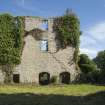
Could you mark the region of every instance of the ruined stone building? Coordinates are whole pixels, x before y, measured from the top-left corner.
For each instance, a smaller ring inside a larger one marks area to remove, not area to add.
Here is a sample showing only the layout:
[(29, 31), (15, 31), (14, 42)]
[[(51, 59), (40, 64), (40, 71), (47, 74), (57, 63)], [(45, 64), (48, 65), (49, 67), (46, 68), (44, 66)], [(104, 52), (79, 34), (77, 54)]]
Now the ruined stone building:
[[(46, 83), (47, 84), (49, 83), (51, 78), (53, 77), (57, 77), (57, 82), (60, 83), (69, 83), (75, 80), (77, 73), (75, 62), (74, 63), (73, 59), (75, 48), (71, 47), (70, 46), (65, 49), (56, 50), (59, 45), (59, 41), (58, 43), (56, 39), (55, 40), (56, 34), (53, 30), (53, 18), (43, 19), (45, 18), (31, 17), (25, 17), (25, 30), (27, 33), (27, 34), (24, 38), (24, 42), (25, 42), (22, 54), (21, 63), (21, 64), (16, 67), (13, 74), (13, 81), (16, 83), (31, 83), (42, 84)], [(39, 31), (37, 30), (41, 30), (41, 32), (38, 36), (38, 38), (33, 37), (34, 32)], [(3, 76), (1, 72), (0, 74), (0, 79), (1, 83), (3, 80)]]

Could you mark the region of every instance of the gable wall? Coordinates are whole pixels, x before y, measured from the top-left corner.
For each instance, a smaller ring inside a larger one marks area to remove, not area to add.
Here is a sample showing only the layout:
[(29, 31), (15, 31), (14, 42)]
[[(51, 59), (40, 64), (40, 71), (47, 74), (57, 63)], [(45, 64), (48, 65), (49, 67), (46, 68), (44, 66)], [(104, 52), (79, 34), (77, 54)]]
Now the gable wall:
[[(31, 82), (35, 82), (38, 83), (39, 81), (39, 73), (43, 72), (47, 72), (50, 73), (50, 76), (58, 76), (58, 81), (59, 79), (59, 74), (65, 71), (66, 71), (70, 72), (71, 76), (71, 80), (72, 82), (75, 78), (76, 72), (75, 67), (75, 63), (73, 61), (73, 56), (75, 48), (69, 47), (65, 48), (67, 49), (60, 50), (57, 52), (55, 51), (57, 51), (55, 39), (56, 34), (53, 31), (53, 21), (54, 20), (50, 19), (48, 21), (48, 31), (43, 32), (43, 38), (44, 38), (48, 40), (48, 52), (42, 52), (40, 49), (40, 42), (39, 40), (35, 40), (31, 35), (28, 35), (25, 39), (25, 44), (22, 56), (22, 61), (20, 65), (16, 68), (19, 73), (20, 75), (21, 73), (20, 80), (23, 83)], [(25, 29), (28, 31), (33, 29), (36, 28), (40, 28), (41, 23), (42, 25), (42, 20), (44, 19), (38, 19), (26, 17), (25, 23), (26, 25)], [(70, 63), (72, 64), (69, 64)]]
[[(57, 47), (55, 39), (56, 34), (53, 31), (53, 19), (48, 19), (48, 30), (45, 30), (42, 34), (44, 39), (48, 40), (48, 52), (42, 52), (40, 49), (40, 40), (34, 40), (36, 39), (31, 36), (33, 35), (28, 35), (28, 36), (24, 38), (25, 44), (24, 48), (22, 53), (21, 64), (16, 67), (14, 71), (14, 74), (20, 74), (20, 82), (23, 83), (39, 83), (39, 73), (43, 72), (47, 72), (51, 75), (49, 76), (56, 76), (58, 77), (58, 81), (60, 81), (59, 78), (60, 73), (64, 72), (66, 71), (70, 73), (70, 77), (71, 81), (74, 81), (76, 76), (78, 72), (75, 69), (75, 64), (73, 60), (73, 56), (75, 49), (76, 48), (70, 47), (65, 48), (67, 49), (62, 49), (57, 52)], [(39, 18), (25, 17), (25, 30), (28, 31), (29, 31), (36, 28), (40, 28), (41, 25), (45, 19)], [(0, 79), (1, 80), (3, 81), (3, 78)], [(0, 73), (1, 76), (3, 74), (1, 73)]]

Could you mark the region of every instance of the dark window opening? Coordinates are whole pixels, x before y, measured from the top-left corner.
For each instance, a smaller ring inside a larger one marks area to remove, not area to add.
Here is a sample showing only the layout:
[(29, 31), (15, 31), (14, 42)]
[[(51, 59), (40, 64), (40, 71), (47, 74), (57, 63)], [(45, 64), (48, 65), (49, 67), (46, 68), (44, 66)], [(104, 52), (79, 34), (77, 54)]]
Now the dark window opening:
[(15, 83), (19, 83), (20, 81), (19, 80), (19, 76), (20, 78), (19, 74), (13, 74), (13, 82)]
[(46, 72), (43, 72), (39, 74), (39, 84), (44, 85), (48, 85), (50, 82), (50, 74)]
[(68, 84), (70, 83), (70, 73), (68, 72), (62, 72), (60, 75), (60, 77), (61, 83)]

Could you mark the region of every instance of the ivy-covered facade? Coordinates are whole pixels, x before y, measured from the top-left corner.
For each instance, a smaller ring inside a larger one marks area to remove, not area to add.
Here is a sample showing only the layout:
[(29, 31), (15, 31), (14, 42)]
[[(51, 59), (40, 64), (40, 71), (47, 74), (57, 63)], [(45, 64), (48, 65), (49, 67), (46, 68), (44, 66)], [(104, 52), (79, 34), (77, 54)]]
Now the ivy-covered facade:
[(23, 21), (24, 21), (23, 17), (14, 17), (8, 14), (2, 14), (4, 15), (0, 15), (0, 63), (2, 70), (3, 71), (5, 75), (5, 80), (3, 81), (7, 82), (11, 82), (11, 77), (13, 69), (13, 67), (14, 67), (19, 64), (20, 64), (21, 60), (22, 51), (23, 43), (24, 28), (23, 25), (24, 24)]
[(0, 16), (0, 62), (1, 68), (0, 75), (0, 81), (3, 82), (25, 83), (34, 83), (47, 84), (51, 82), (50, 80), (54, 77), (56, 77), (56, 82), (59, 83), (64, 83), (68, 84), (75, 81), (79, 71), (77, 68), (78, 55), (79, 49), (80, 27), (80, 23), (77, 16), (73, 14), (69, 14), (69, 15), (65, 14), (64, 16), (55, 18), (48, 18), (48, 19), (36, 17), (37, 18), (26, 16), (28, 17), (14, 17), (10, 15), (6, 14)]

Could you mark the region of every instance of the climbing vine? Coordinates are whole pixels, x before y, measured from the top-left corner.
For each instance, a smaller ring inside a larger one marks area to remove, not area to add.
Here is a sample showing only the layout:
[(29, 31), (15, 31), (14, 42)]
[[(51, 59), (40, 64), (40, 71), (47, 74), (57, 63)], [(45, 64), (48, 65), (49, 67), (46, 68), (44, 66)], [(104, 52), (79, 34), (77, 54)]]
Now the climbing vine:
[(54, 23), (54, 31), (55, 31), (57, 35), (56, 38), (59, 39), (61, 47), (62, 48), (64, 48), (68, 46), (73, 46), (75, 49), (74, 56), (74, 60), (77, 65), (78, 59), (79, 46), (80, 40), (80, 33), (81, 35), (80, 28), (80, 23), (78, 18), (74, 13), (70, 13), (68, 14), (63, 15), (65, 16), (55, 18)]
[[(13, 65), (16, 65), (20, 63), (21, 61), (21, 55), (23, 44), (24, 27), (23, 24), (24, 26), (23, 21), (24, 21), (23, 17), (14, 17), (8, 14), (4, 14), (0, 15), (0, 65), (3, 66), (4, 69), (6, 65), (6, 70), (2, 70), (4, 71), (2, 72), (9, 73), (8, 75), (8, 79), (9, 81), (10, 73), (9, 71), (12, 71), (12, 69), (11, 67), (13, 67)], [(11, 69), (7, 69), (10, 68), (11, 68)], [(8, 64), (8, 68), (7, 66)]]

